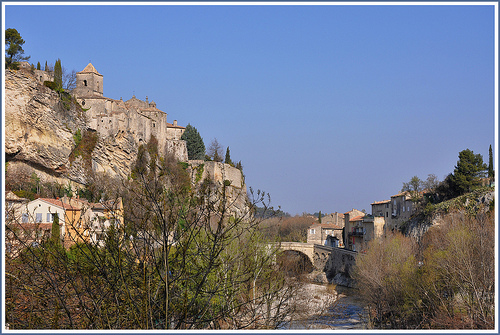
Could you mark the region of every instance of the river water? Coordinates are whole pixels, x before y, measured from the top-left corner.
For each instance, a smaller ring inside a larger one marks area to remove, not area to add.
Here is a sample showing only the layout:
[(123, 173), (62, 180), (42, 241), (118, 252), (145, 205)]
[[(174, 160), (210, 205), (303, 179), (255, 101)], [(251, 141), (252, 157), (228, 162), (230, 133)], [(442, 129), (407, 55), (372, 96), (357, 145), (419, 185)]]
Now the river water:
[[(304, 320), (293, 321), (283, 326), (282, 329), (296, 329), (337, 330), (346, 330), (367, 329), (367, 315), (362, 301), (357, 295), (356, 290), (344, 287), (331, 285), (331, 288), (337, 292), (337, 300), (328, 306), (319, 314), (311, 316)], [(329, 285), (321, 285), (329, 287)]]

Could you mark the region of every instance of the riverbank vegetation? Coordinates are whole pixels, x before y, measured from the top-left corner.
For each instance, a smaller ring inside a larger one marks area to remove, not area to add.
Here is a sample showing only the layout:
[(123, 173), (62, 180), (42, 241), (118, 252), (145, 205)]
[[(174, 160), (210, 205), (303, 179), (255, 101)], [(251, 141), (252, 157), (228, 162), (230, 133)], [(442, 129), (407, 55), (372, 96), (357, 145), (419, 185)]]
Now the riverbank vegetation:
[[(383, 329), (493, 329), (495, 325), (495, 220), (494, 199), (486, 201), (487, 196), (494, 188), (482, 185), (485, 180), (490, 184), (493, 178), (492, 168), (488, 168), (488, 178), (485, 178), (486, 165), (482, 163), (482, 157), (475, 155), (468, 149), (460, 153), (454, 173), (450, 175), (442, 182), (424, 192), (415, 176), (410, 183), (404, 184), (404, 191), (413, 191), (416, 208), (414, 219), (420, 219), (426, 227), (425, 232), (417, 238), (406, 236), (398, 232), (385, 234), (382, 238), (370, 241), (366, 253), (357, 257), (354, 277), (357, 282), (360, 294), (366, 302), (369, 313), (371, 327)], [(438, 224), (430, 225), (428, 218), (439, 217)], [(408, 233), (408, 225), (403, 225), (402, 231)]]

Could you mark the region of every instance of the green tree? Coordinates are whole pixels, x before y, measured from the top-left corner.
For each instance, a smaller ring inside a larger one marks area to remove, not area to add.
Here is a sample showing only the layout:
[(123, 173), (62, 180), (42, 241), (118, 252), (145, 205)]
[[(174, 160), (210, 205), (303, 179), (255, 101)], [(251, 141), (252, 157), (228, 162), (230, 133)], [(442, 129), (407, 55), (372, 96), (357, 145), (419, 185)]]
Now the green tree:
[(37, 62), (37, 67), (36, 68), (37, 70), (41, 70), (41, 66), (40, 62)]
[(60, 228), (59, 222), (59, 218), (57, 213), (53, 214), (53, 220), (52, 224), (51, 235), (50, 239), (51, 243), (55, 246), (59, 246), (61, 245)]
[(181, 139), (186, 141), (186, 144), (188, 152), (188, 159), (193, 160), (204, 160), (205, 156), (205, 146), (202, 138), (196, 128), (189, 124), (188, 124), (184, 132), (181, 137)]
[(480, 184), (480, 179), (485, 176), (485, 171), (487, 170), (487, 166), (483, 162), (482, 155), (478, 154), (474, 154), (472, 150), (466, 149), (459, 153), (459, 159), (453, 173), (452, 177), (452, 181), (457, 190), (458, 190), (459, 194), (463, 194), (469, 192), (476, 186)]
[(225, 158), (225, 163), (230, 165), (233, 166), (234, 166), (234, 165), (230, 157), (230, 150), (228, 146), (227, 148)]
[(494, 180), (494, 172), (493, 157), (493, 153), (491, 144), (490, 143), (489, 150), (489, 156), (488, 173), (488, 179), (489, 177), (491, 182), (492, 181)]
[(48, 65), (46, 60), (45, 64), (44, 71), (49, 72), (50, 70), (49, 66)]
[(17, 30), (12, 28), (8, 28), (5, 32), (5, 43), (6, 51), (5, 64), (6, 68), (14, 69), (18, 69), (19, 62), (29, 60), (30, 56), (24, 56), (24, 51), (22, 47), (25, 42)]
[(63, 76), (61, 61), (59, 58), (55, 63), (54, 68), (54, 81), (56, 85), (56, 89), (60, 89), (62, 88), (63, 80), (62, 82)]

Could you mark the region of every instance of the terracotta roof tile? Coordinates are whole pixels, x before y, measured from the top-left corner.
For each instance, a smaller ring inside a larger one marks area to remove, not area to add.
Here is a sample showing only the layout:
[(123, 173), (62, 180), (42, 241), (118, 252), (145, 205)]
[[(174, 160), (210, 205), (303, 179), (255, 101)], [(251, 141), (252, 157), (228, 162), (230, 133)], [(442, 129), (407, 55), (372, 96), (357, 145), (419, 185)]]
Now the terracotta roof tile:
[(176, 125), (178, 126), (174, 126), (173, 124), (167, 122), (167, 126), (168, 128), (172, 128), (185, 129), (185, 127), (180, 126)]
[(351, 222), (358, 221), (362, 221), (364, 216), (364, 215), (360, 216), (357, 216), (349, 220)]
[(391, 200), (383, 200), (381, 201), (376, 201), (371, 204), (371, 205), (386, 204), (391, 202)]
[(74, 211), (79, 210), (81, 209), (62, 202), (62, 200), (47, 198), (39, 198), (39, 200), (55, 205), (62, 208), (66, 210), (70, 210)]

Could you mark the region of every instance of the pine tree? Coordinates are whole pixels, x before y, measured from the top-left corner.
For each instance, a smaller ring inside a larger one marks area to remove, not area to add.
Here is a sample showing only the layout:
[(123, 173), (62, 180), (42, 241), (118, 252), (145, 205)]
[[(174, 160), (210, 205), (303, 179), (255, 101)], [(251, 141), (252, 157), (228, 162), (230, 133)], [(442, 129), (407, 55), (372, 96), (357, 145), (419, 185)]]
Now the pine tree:
[(24, 51), (22, 46), (25, 42), (17, 30), (12, 28), (5, 29), (5, 54), (5, 67), (16, 70), (19, 68), (19, 62), (29, 60), (30, 56), (24, 56)]
[(493, 160), (493, 156), (492, 147), (490, 143), (489, 150), (489, 157), (488, 174), (489, 179), (490, 177), (490, 182), (494, 180), (494, 173)]
[(198, 132), (196, 128), (189, 124), (188, 124), (184, 132), (181, 137), (181, 139), (186, 141), (186, 143), (188, 154), (188, 160), (204, 160), (205, 156), (205, 146), (202, 138)]
[(55, 64), (54, 67), (54, 81), (56, 85), (56, 89), (61, 89), (62, 87), (62, 70), (61, 61), (62, 60), (58, 59)]
[(459, 160), (452, 176), (451, 180), (454, 185), (459, 193), (459, 194), (463, 194), (472, 191), (472, 189), (480, 183), (480, 178), (484, 177), (487, 166), (483, 163), (483, 159), (481, 154), (474, 154), (472, 150), (467, 149), (459, 152)]

